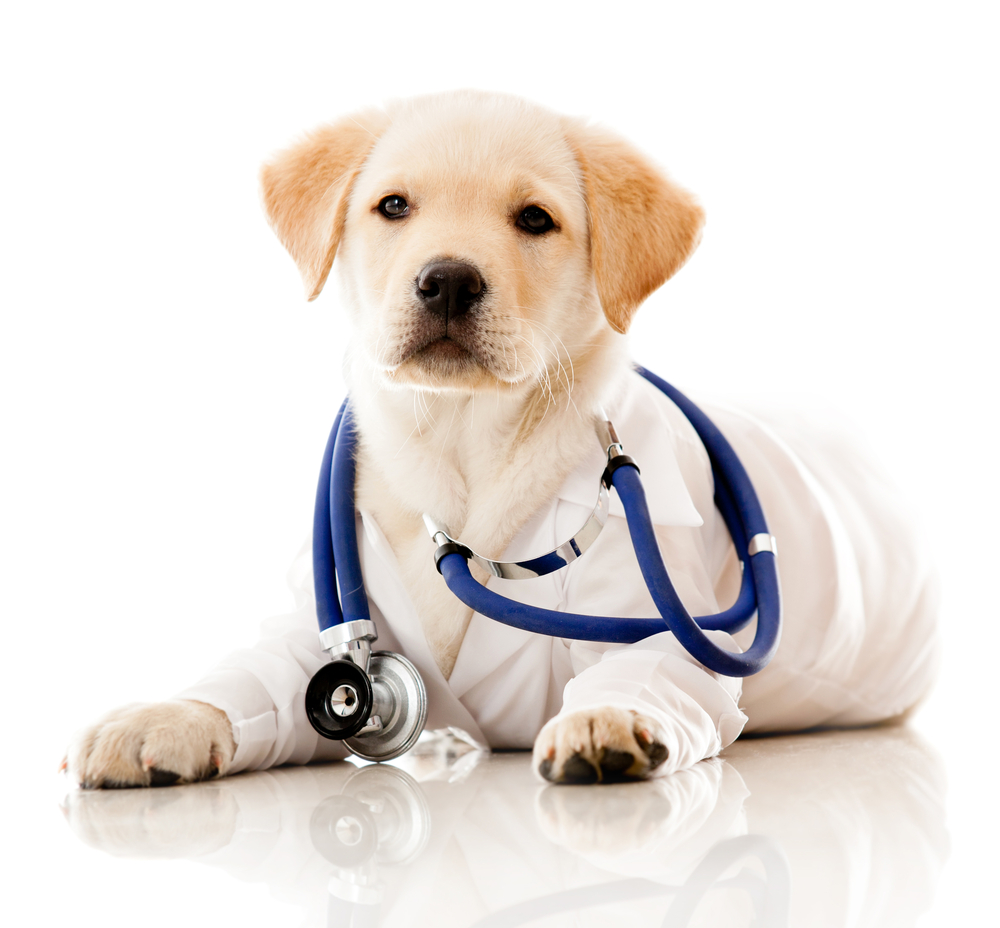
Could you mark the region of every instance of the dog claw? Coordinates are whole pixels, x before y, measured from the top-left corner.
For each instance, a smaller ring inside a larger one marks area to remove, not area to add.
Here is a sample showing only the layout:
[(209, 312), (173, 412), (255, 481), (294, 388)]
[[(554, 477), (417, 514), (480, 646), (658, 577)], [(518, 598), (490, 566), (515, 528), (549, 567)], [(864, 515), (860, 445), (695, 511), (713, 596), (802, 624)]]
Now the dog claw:
[(149, 769), (150, 775), (150, 786), (155, 787), (161, 787), (175, 785), (180, 778), (180, 775), (174, 772), (158, 768), (154, 766)]

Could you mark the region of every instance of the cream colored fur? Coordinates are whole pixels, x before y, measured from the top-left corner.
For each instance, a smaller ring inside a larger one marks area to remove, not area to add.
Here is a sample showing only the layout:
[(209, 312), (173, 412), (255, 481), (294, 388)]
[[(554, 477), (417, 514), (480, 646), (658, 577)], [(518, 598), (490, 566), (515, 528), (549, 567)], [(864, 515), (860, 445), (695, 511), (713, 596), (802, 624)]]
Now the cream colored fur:
[[(332, 265), (355, 331), (346, 366), (360, 436), (357, 505), (373, 514), (393, 549), (438, 664), (446, 677), (451, 673), (472, 612), (449, 592), (429, 557), (421, 514), (427, 510), (472, 548), (498, 557), (529, 517), (559, 489), (573, 463), (593, 441), (593, 413), (627, 362), (623, 336), (639, 303), (679, 268), (697, 244), (702, 218), (701, 208), (634, 149), (612, 134), (510, 97), (466, 92), (417, 99), (351, 117), (307, 136), (262, 169), (263, 202), (274, 229), (300, 269), (308, 298), (319, 295)], [(198, 749), (145, 751), (142, 733), (170, 725), (151, 709), (112, 719), (85, 734), (69, 763), (81, 782), (148, 782), (148, 760), (193, 779), (220, 746), (217, 725), (200, 704), (173, 703), (169, 712)], [(443, 259), (465, 262), (477, 267), (485, 283), (482, 300), (457, 331), (463, 354), (443, 353), (427, 343), (427, 321), (414, 284), (423, 267)], [(631, 776), (648, 772), (649, 723), (621, 710), (602, 710), (546, 728), (536, 761), (568, 759), (568, 745), (583, 751), (598, 766), (603, 750), (632, 752)], [(517, 217), (528, 205), (542, 208), (554, 219), (556, 229), (536, 237), (516, 226)], [(404, 196), (411, 210), (404, 219), (388, 220), (376, 207), (388, 195)]]
[(125, 706), (110, 713), (76, 739), (64, 763), (84, 788), (109, 788), (127, 786), (169, 785), (192, 782), (227, 773), (236, 749), (231, 725), (225, 713), (213, 706), (189, 700), (179, 700), (157, 704)]

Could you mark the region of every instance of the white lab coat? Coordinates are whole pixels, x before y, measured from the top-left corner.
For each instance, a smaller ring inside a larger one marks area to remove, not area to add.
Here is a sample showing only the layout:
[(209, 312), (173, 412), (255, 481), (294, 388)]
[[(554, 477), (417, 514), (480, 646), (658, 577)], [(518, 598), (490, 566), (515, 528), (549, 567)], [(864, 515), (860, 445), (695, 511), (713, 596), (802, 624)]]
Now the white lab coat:
[[(753, 481), (777, 541), (784, 610), (783, 636), (777, 654), (763, 673), (741, 680), (713, 674), (688, 655), (668, 631), (626, 646), (543, 637), (473, 615), (450, 679), (444, 679), (427, 646), (416, 611), (400, 579), (393, 553), (375, 520), (364, 511), (357, 516), (362, 565), (373, 618), (380, 632), (376, 648), (401, 652), (417, 666), (428, 690), (428, 729), (455, 727), (485, 746), (529, 749), (543, 725), (558, 714), (606, 704), (634, 709), (658, 719), (666, 735), (669, 756), (660, 773), (669, 773), (716, 754), (742, 732), (867, 724), (899, 714), (919, 701), (933, 681), (937, 663), (935, 583), (893, 489), (850, 436), (771, 417), (769, 422), (719, 405), (703, 407), (737, 450)], [(670, 575), (685, 606), (695, 616), (717, 611), (735, 600), (740, 570), (725, 526), (713, 503), (709, 460), (693, 428), (673, 403), (639, 376), (631, 374), (609, 412), (626, 450), (641, 467), (651, 514)], [(307, 722), (303, 698), (309, 678), (328, 659), (319, 647), (308, 545), (289, 576), (298, 604), (294, 613), (264, 622), (262, 641), (232, 655), (195, 686), (177, 695), (217, 705), (232, 719), (237, 749), (231, 772), (344, 756), (343, 745), (320, 738)], [(613, 494), (607, 527), (584, 558), (564, 570), (528, 581), (489, 580), (499, 593), (552, 610), (637, 617), (658, 615), (640, 575), (619, 501)], [(551, 549), (581, 526), (595, 503), (604, 456), (595, 441), (593, 452), (568, 478), (559, 493), (525, 525), (503, 556), (506, 560), (533, 556)], [(749, 646), (756, 623), (738, 634), (710, 633), (723, 647)]]

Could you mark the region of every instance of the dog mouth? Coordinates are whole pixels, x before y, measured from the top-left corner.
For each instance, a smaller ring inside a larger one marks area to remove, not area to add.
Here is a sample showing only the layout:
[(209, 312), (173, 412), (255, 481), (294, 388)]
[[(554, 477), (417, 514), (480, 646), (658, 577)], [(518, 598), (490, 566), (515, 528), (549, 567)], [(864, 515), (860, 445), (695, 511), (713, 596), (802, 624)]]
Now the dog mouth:
[(377, 363), (392, 380), (436, 388), (455, 388), (475, 384), (477, 388), (498, 383), (512, 383), (521, 379), (510, 366), (520, 361), (512, 337), (496, 327), (485, 310), (460, 314), (457, 318), (432, 317), (428, 314), (411, 314), (404, 324), (382, 341), (383, 349)]
[(447, 322), (430, 325), (424, 322), (411, 331), (395, 353), (395, 369), (406, 368), (419, 370), (435, 379), (465, 375), (476, 369), (490, 371), (496, 366), (483, 342), (482, 334), (471, 320), (460, 319), (453, 322)]
[(489, 367), (474, 349), (447, 333), (438, 337), (413, 345), (402, 360), (400, 366), (408, 368), (415, 373), (419, 372), (420, 379), (427, 379), (431, 382), (441, 384), (453, 381), (462, 381), (473, 375), (480, 374)]
[(418, 348), (405, 360), (414, 359), (432, 363), (436, 362), (477, 361), (472, 352), (447, 334)]

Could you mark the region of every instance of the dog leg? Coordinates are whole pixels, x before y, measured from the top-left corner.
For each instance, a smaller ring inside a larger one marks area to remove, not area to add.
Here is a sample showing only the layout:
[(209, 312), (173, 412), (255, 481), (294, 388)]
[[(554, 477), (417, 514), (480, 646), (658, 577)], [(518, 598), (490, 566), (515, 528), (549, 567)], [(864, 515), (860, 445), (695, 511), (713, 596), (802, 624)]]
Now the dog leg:
[(223, 711), (205, 703), (188, 700), (126, 706), (107, 715), (101, 721), (80, 733), (71, 747), (62, 765), (84, 789), (162, 786), (186, 783), (225, 775), (231, 764), (236, 748), (229, 719)]
[(668, 752), (658, 725), (650, 719), (631, 710), (607, 707), (574, 712), (552, 720), (540, 732), (534, 745), (533, 768), (543, 779), (555, 783), (574, 784), (644, 779), (666, 760)]

